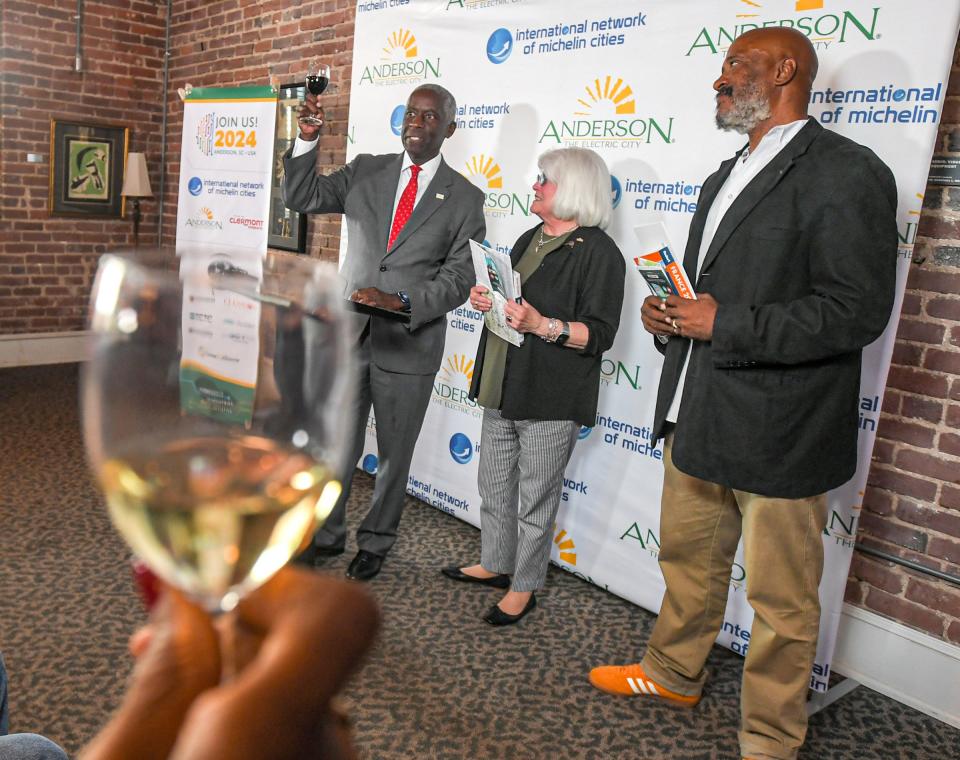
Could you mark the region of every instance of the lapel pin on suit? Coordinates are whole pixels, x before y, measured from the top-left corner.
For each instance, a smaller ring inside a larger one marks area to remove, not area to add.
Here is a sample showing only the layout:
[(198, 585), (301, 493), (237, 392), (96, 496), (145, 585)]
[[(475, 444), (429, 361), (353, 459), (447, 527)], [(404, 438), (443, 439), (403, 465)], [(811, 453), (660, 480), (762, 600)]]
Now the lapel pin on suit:
[(436, 193), (435, 198), (439, 200), (444, 200), (445, 198), (444, 194), (438, 193)]

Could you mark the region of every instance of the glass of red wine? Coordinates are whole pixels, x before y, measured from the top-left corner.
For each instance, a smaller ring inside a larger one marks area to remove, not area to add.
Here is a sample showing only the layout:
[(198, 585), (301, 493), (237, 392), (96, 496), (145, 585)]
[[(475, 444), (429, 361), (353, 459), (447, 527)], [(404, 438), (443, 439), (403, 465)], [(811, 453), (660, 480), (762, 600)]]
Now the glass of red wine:
[[(319, 63), (311, 67), (305, 79), (305, 84), (308, 91), (313, 95), (318, 96), (324, 92), (328, 85), (330, 77), (330, 69), (329, 65)], [(318, 116), (308, 116), (301, 117), (300, 121), (306, 124), (318, 126), (323, 126), (324, 120)]]

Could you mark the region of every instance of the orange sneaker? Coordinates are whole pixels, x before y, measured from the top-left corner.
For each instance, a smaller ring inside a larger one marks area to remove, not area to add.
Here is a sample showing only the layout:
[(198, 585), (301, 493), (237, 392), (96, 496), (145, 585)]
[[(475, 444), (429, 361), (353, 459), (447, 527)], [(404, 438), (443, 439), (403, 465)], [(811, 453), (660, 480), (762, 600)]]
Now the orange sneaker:
[(669, 690), (650, 679), (638, 663), (624, 666), (602, 666), (592, 669), (589, 675), (590, 683), (600, 690), (608, 693), (626, 696), (644, 695), (658, 698), (678, 707), (692, 708), (701, 700), (701, 695), (683, 695)]

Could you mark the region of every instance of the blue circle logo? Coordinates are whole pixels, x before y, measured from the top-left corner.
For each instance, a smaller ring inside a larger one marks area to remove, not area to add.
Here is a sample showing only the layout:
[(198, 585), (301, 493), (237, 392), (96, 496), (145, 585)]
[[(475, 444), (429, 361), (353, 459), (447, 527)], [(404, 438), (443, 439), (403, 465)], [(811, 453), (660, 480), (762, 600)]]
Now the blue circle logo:
[(463, 433), (456, 433), (451, 437), (449, 447), (452, 458), (459, 464), (466, 464), (473, 458), (473, 445), (469, 438)]
[(513, 49), (513, 37), (509, 30), (505, 28), (499, 28), (492, 33), (488, 40), (486, 48), (486, 53), (489, 60), (495, 64), (503, 64), (510, 56)]
[(580, 430), (578, 434), (578, 439), (582, 440), (588, 437), (592, 431), (593, 427), (581, 426)]
[(620, 202), (622, 195), (622, 188), (620, 182), (616, 176), (611, 175), (611, 196), (613, 208), (616, 209)]
[(406, 107), (403, 103), (395, 107), (391, 114), (390, 121), (390, 126), (393, 133), (398, 137), (401, 133)]
[(189, 179), (188, 186), (188, 190), (192, 196), (197, 196), (201, 193), (203, 188), (203, 184), (202, 180), (198, 177), (195, 176)]
[(378, 457), (373, 454), (367, 454), (362, 461), (362, 469), (369, 474), (376, 474), (378, 469)]

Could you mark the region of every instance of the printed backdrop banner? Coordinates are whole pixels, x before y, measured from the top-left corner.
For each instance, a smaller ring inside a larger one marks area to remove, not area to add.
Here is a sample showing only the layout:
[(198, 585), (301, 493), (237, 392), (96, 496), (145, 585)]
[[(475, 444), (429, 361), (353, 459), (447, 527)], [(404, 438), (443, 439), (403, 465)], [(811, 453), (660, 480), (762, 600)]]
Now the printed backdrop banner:
[[(899, 293), (903, 290), (958, 29), (958, 4), (932, 0), (910, 2), (839, 0), (652, 0), (640, 3), (605, 0), (369, 0), (357, 5), (347, 154), (398, 152), (405, 98), (419, 83), (436, 82), (453, 92), (458, 102), (457, 131), (444, 147), (445, 160), (486, 192), (487, 245), (506, 252), (520, 234), (540, 221), (529, 213), (538, 155), (551, 148), (578, 146), (599, 151), (610, 167), (615, 217), (609, 230), (627, 260), (627, 292), (617, 341), (603, 359), (600, 404), (595, 427), (583, 429), (566, 474), (552, 560), (561, 568), (653, 611), (659, 611), (664, 588), (658, 565), (662, 446), (649, 437), (661, 360), (640, 324), (639, 307), (648, 290), (631, 259), (640, 253), (633, 227), (662, 221), (673, 251), (682, 253), (703, 180), (745, 143), (744, 137), (715, 129), (712, 86), (730, 42), (743, 30), (772, 25), (795, 27), (811, 38), (821, 61), (810, 110), (824, 125), (872, 148), (895, 172), (899, 191)], [(414, 459), (407, 491), (440, 509), (478, 526), (479, 502), (476, 486), (481, 410), (467, 398), (482, 318), (467, 305), (449, 314), (445, 357)], [(823, 607), (820, 641), (810, 688), (825, 691), (897, 321), (894, 317), (886, 333), (865, 352), (860, 405), (860, 466), (853, 480), (830, 494), (830, 519), (824, 535), (826, 566), (820, 590)], [(742, 654), (748, 650), (752, 612), (745, 598), (745, 574), (740, 553), (731, 573), (728, 609), (718, 642)], [(362, 468), (377, 471), (372, 418)]]
[(205, 277), (200, 285), (190, 281), (189, 270), (198, 267), (205, 273), (260, 279), (266, 249), (277, 100), (277, 91), (269, 87), (193, 88), (184, 99), (184, 107), (176, 246), (185, 280), (182, 314), (181, 404), (185, 412), (245, 424), (252, 419), (258, 368), (260, 303), (224, 288), (210, 288)]

